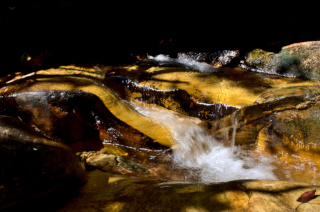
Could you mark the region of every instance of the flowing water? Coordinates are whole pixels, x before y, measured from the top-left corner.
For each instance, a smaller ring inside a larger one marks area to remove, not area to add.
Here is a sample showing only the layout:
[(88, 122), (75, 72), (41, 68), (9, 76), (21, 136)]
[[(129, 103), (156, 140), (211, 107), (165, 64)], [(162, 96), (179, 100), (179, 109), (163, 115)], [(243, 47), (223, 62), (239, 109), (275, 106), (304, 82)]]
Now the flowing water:
[[(270, 159), (263, 157), (264, 156), (253, 158), (245, 151), (239, 147), (235, 146), (233, 141), (231, 141), (231, 146), (225, 146), (218, 142), (201, 127), (197, 124), (197, 120), (188, 118), (182, 117), (170, 111), (165, 110), (152, 107), (141, 106), (141, 104), (131, 103), (136, 110), (142, 114), (150, 118), (154, 121), (163, 125), (167, 126), (170, 130), (173, 136), (175, 144), (173, 151), (172, 160), (178, 165), (190, 169), (198, 170), (200, 181), (207, 182), (222, 182), (243, 179), (276, 179)], [(231, 138), (234, 140), (234, 134)]]
[(187, 58), (170, 58), (169, 56), (161, 54), (160, 54), (156, 56), (154, 56), (148, 55), (148, 59), (156, 61), (160, 65), (179, 65), (189, 69), (197, 70), (201, 72), (214, 72), (218, 70), (215, 68), (207, 63), (203, 62), (199, 62), (193, 59)]
[[(289, 151), (280, 147), (276, 152), (271, 152), (267, 149), (265, 144), (256, 143), (254, 147), (244, 146), (240, 147), (235, 145), (235, 139), (238, 113), (235, 111), (232, 116), (233, 125), (220, 135), (224, 138), (225, 144), (221, 144), (200, 127), (194, 119), (180, 117), (169, 111), (162, 110), (139, 105), (132, 103), (135, 108), (142, 114), (151, 118), (156, 122), (163, 124), (169, 128), (174, 138), (175, 145), (172, 158), (176, 165), (185, 167), (187, 169), (198, 170), (200, 180), (206, 182), (217, 182), (244, 179), (274, 179), (303, 182), (315, 184), (319, 184), (320, 175), (318, 171), (320, 168), (320, 157), (314, 154), (302, 151), (296, 152)], [(148, 56), (148, 59), (161, 65), (170, 66), (178, 66), (198, 71), (204, 73), (211, 73), (219, 71), (217, 69), (202, 60), (208, 60), (208, 55), (196, 54), (189, 53), (185, 54), (180, 53), (177, 58), (172, 58), (166, 55)], [(228, 58), (235, 57), (227, 52), (223, 54)], [(232, 132), (230, 137), (228, 132)]]

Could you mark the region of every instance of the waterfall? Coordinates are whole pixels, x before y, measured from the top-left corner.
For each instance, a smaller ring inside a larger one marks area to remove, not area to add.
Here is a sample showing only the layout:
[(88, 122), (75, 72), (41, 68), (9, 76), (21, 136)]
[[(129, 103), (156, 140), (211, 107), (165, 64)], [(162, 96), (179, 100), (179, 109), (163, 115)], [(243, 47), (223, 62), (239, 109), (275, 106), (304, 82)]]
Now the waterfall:
[[(134, 108), (140, 113), (152, 119), (153, 121), (165, 126), (170, 130), (175, 143), (172, 156), (173, 161), (179, 166), (194, 170), (198, 170), (199, 175), (198, 177), (200, 181), (207, 182), (223, 182), (242, 179), (277, 179), (273, 173), (273, 166), (270, 165), (271, 160), (263, 157), (257, 158), (250, 157), (247, 152), (234, 145), (234, 141), (231, 146), (225, 146), (212, 137), (207, 131), (198, 125), (199, 121), (193, 118), (183, 117), (171, 111), (154, 107), (141, 106), (135, 103), (131, 103)], [(236, 130), (236, 126), (233, 130), (235, 135)], [(235, 126), (237, 120), (235, 116)]]

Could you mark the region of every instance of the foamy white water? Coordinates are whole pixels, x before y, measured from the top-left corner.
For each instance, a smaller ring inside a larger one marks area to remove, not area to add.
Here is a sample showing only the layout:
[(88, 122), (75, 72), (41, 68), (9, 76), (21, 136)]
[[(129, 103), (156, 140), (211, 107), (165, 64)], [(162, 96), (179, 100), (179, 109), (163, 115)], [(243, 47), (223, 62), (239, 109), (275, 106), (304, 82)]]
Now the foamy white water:
[(276, 179), (273, 170), (270, 159), (262, 157), (258, 158), (252, 158), (246, 155), (245, 151), (238, 147), (227, 147), (219, 143), (202, 128), (200, 127), (194, 119), (182, 118), (170, 111), (156, 108), (145, 107), (134, 103), (131, 103), (134, 108), (140, 113), (150, 118), (157, 123), (167, 126), (171, 131), (173, 137), (176, 143), (176, 147), (173, 150), (173, 160), (179, 166), (191, 169), (199, 169), (200, 173), (200, 177), (203, 182), (223, 182), (242, 179)]
[(183, 66), (188, 69), (199, 70), (197, 71), (204, 72), (215, 72), (216, 70), (214, 67), (204, 62), (199, 62), (191, 58), (180, 58), (174, 59), (176, 58), (170, 58), (168, 55), (160, 54), (156, 56), (147, 55), (148, 59), (156, 61), (160, 64), (163, 65), (179, 65)]

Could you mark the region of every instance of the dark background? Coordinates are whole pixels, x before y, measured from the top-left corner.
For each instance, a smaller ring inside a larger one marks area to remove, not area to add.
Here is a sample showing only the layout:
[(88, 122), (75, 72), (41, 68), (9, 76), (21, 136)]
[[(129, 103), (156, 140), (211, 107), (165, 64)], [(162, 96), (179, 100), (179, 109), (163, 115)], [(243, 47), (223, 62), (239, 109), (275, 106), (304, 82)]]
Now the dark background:
[[(317, 4), (302, 5), (294, 2), (284, 4), (267, 2), (258, 4), (254, 2), (246, 5), (242, 3), (235, 4), (229, 1), (222, 3), (214, 1), (206, 1), (180, 2), (150, 1), (143, 3), (119, 1), (50, 0), (28, 1), (1, 0), (0, 8), (1, 74), (16, 71), (24, 71), (72, 63), (89, 64), (114, 64), (131, 63), (131, 55), (142, 54), (157, 54), (161, 53), (175, 55), (179, 52), (186, 51), (205, 51), (210, 52), (226, 49), (237, 49), (243, 52), (256, 48), (260, 48), (271, 51), (279, 51), (282, 46), (297, 42), (320, 39), (320, 33), (319, 14), (316, 10)], [(32, 60), (27, 61), (27, 56), (32, 56)]]

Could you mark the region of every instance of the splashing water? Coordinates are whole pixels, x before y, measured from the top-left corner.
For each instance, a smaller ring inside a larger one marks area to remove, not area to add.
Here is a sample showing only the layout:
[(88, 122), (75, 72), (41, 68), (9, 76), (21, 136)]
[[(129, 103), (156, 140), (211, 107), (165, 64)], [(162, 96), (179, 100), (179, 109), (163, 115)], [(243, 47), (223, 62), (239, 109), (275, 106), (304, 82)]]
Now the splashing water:
[(271, 161), (269, 159), (261, 157), (259, 158), (252, 158), (243, 150), (239, 147), (227, 147), (218, 142), (201, 127), (196, 124), (198, 123), (194, 119), (181, 117), (170, 111), (154, 108), (146, 107), (133, 103), (131, 103), (136, 110), (142, 114), (150, 118), (157, 123), (167, 126), (171, 131), (173, 137), (176, 143), (175, 147), (173, 149), (173, 160), (178, 165), (190, 169), (198, 169), (200, 174), (199, 179), (204, 182), (223, 182), (242, 179), (277, 179), (273, 173), (273, 166), (270, 165)]
[(174, 59), (176, 58), (171, 58), (167, 55), (160, 54), (156, 56), (154, 56), (148, 55), (148, 59), (151, 60), (153, 60), (157, 62), (162, 65), (179, 65), (184, 67), (188, 69), (198, 70), (198, 71), (207, 73), (209, 72), (213, 72), (217, 71), (214, 67), (204, 62), (199, 62), (191, 58), (180, 58)]

